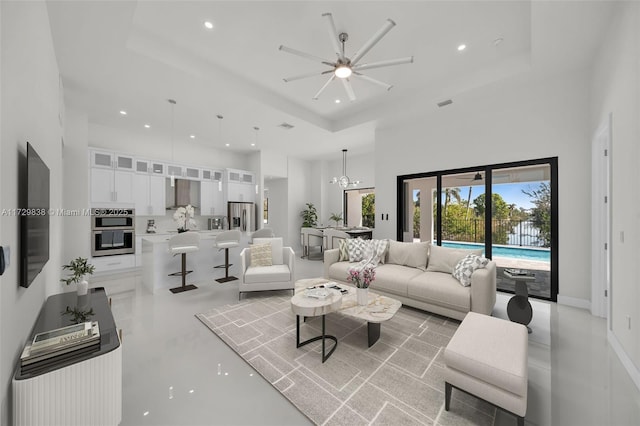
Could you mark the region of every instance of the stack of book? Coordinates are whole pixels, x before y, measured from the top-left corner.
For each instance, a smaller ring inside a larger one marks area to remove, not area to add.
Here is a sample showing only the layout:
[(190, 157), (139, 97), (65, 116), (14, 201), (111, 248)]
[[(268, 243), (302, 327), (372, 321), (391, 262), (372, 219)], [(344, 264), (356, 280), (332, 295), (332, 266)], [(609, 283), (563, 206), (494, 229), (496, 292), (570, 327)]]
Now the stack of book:
[(64, 362), (74, 360), (100, 348), (100, 336), (98, 323), (94, 321), (77, 324), (36, 334), (33, 341), (27, 343), (20, 358), (22, 373), (36, 373), (42, 370), (48, 369)]

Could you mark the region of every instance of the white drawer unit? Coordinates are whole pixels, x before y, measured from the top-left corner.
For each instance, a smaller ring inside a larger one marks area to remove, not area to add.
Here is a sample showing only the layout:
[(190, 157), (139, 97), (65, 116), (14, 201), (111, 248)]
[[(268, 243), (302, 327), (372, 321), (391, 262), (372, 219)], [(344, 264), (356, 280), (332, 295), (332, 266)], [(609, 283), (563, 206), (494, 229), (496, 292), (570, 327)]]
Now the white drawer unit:
[(111, 272), (115, 270), (134, 268), (136, 264), (135, 254), (128, 254), (126, 255), (117, 255), (111, 256), (95, 257), (91, 258), (90, 263), (95, 266), (95, 272)]

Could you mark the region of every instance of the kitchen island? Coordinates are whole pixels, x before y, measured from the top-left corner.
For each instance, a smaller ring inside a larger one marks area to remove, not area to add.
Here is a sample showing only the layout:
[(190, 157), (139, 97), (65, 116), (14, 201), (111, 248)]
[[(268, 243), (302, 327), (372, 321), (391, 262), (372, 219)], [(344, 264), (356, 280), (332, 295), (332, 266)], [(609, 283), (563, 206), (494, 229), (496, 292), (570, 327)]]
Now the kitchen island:
[[(172, 235), (160, 235), (146, 234), (142, 239), (142, 275), (143, 285), (150, 291), (155, 294), (180, 285), (181, 277), (168, 275), (181, 270), (181, 257), (169, 254), (168, 243)], [(200, 237), (200, 251), (188, 253), (187, 258), (187, 270), (194, 271), (187, 275), (187, 284), (211, 284), (220, 285), (214, 281), (225, 273), (223, 269), (214, 269), (215, 266), (224, 264), (224, 251), (215, 247), (215, 238), (223, 230), (212, 230), (208, 231), (199, 231)], [(244, 248), (248, 247), (249, 235), (245, 233), (241, 237), (239, 247), (230, 250), (230, 261), (233, 265), (232, 269), (240, 266), (240, 251)]]

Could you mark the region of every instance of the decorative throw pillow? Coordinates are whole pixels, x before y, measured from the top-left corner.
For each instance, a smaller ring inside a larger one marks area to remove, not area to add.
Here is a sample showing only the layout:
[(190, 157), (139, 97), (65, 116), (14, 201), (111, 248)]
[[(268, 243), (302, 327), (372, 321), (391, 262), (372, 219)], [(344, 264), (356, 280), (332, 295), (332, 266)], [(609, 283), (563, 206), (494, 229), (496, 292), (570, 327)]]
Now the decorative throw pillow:
[(385, 263), (385, 258), (388, 250), (389, 244), (389, 239), (377, 240), (369, 240), (369, 243), (373, 250), (372, 256), (372, 263), (377, 265), (378, 263), (383, 264)]
[(270, 244), (271, 248), (271, 252), (272, 262), (273, 265), (280, 265), (284, 263), (283, 250), (283, 241), (282, 237), (275, 237), (271, 238), (254, 238), (253, 240), (254, 244)]
[(251, 266), (272, 266), (272, 253), (271, 244), (268, 243), (264, 244), (253, 244), (250, 249), (251, 259)]
[(462, 285), (466, 287), (471, 285), (471, 276), (475, 270), (483, 268), (488, 264), (489, 260), (483, 257), (478, 256), (474, 254), (468, 254), (462, 259), (457, 263), (452, 274)]
[(478, 256), (482, 256), (482, 249), (472, 250), (456, 249), (433, 245), (430, 249), (427, 271), (432, 272), (442, 272), (451, 274), (458, 262), (468, 254), (473, 254)]
[(354, 238), (346, 240), (348, 248), (349, 258), (349, 262), (361, 262), (366, 256), (368, 250), (369, 252), (369, 245), (367, 240), (363, 240), (359, 238)]
[(338, 261), (349, 261), (349, 259), (348, 244), (346, 239), (342, 239), (339, 243), (339, 257)]
[(400, 242), (389, 240), (388, 258), (387, 263), (407, 266), (424, 270), (427, 265), (430, 242), (418, 242), (414, 243), (408, 242)]

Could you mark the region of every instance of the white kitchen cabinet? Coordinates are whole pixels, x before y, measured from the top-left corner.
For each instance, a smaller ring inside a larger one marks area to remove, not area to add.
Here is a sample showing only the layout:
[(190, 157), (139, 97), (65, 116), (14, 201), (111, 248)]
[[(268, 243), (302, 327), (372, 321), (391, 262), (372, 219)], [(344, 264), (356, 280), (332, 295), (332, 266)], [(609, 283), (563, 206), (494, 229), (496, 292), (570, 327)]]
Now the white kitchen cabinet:
[(201, 178), (201, 169), (192, 167), (184, 167), (184, 171), (183, 177), (186, 178), (196, 180), (200, 180)]
[(135, 266), (139, 268), (142, 264), (142, 236), (136, 236), (135, 241)]
[(114, 154), (110, 152), (91, 150), (90, 154), (91, 156), (91, 167), (102, 168), (113, 169), (114, 165)]
[(133, 179), (134, 173), (130, 172), (125, 172), (99, 168), (91, 168), (91, 203), (95, 205), (100, 204), (99, 207), (107, 207), (113, 204), (133, 203), (134, 197), (134, 184)]
[(126, 155), (116, 154), (115, 159), (114, 168), (118, 170), (127, 171), (134, 171), (135, 167), (134, 158)]
[(224, 208), (224, 199), (219, 182), (209, 181), (202, 181), (200, 184), (200, 215), (205, 216), (226, 215), (226, 211)]
[(112, 271), (118, 269), (126, 269), (135, 267), (136, 263), (135, 254), (129, 254), (125, 255), (106, 256), (98, 257), (92, 257), (89, 262), (96, 267), (94, 272), (99, 272), (99, 273)]
[(165, 214), (165, 178), (162, 176), (136, 174), (134, 180), (134, 192), (136, 215), (141, 216), (160, 216)]

